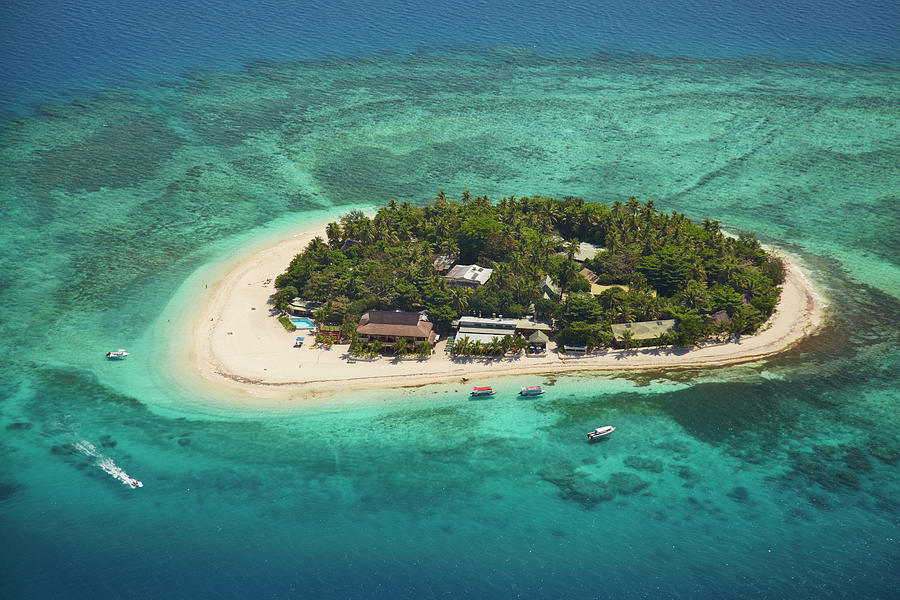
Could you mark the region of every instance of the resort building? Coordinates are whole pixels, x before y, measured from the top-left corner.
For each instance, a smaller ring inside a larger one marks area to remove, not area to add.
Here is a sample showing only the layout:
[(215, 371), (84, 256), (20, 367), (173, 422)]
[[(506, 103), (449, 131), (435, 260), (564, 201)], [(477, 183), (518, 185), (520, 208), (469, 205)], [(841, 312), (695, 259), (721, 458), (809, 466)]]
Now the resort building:
[(362, 341), (369, 342), (377, 340), (386, 345), (393, 345), (400, 336), (411, 343), (420, 344), (425, 342), (434, 343), (437, 337), (433, 329), (433, 323), (429, 321), (425, 312), (412, 312), (371, 310), (362, 315), (357, 327), (357, 331)]
[(555, 284), (549, 275), (547, 274), (541, 283), (541, 288), (544, 298), (552, 300), (559, 301), (561, 297), (561, 290), (559, 286)]
[(546, 352), (546, 348), (549, 341), (549, 336), (543, 331), (535, 331), (527, 336), (528, 346), (528, 353), (534, 354), (538, 354)]
[(661, 320), (642, 322), (630, 322), (610, 325), (616, 341), (621, 341), (626, 332), (631, 332), (631, 339), (636, 340), (645, 340), (657, 338), (660, 334), (669, 333), (674, 331), (676, 322), (674, 319)]
[(586, 278), (589, 283), (594, 284), (598, 281), (598, 276), (594, 272), (587, 268), (582, 268), (579, 272), (579, 274)]
[(454, 265), (455, 259), (453, 256), (447, 255), (437, 255), (432, 257), (433, 259), (433, 266), (435, 270), (439, 273), (444, 274)]
[(552, 329), (551, 323), (536, 320), (532, 317), (524, 317), (526, 318), (519, 319), (516, 328), (516, 332), (527, 338), (535, 332), (542, 332), (547, 335)]
[(314, 312), (320, 307), (320, 303), (302, 300), (300, 297), (295, 297), (288, 306), (288, 312), (296, 316), (313, 316)]
[[(590, 284), (590, 293), (595, 296), (599, 296), (603, 292), (614, 287), (619, 287), (628, 293), (629, 289), (629, 286), (622, 284), (601, 285), (597, 283), (599, 277), (594, 272), (586, 268), (582, 268), (579, 273), (587, 279)], [(655, 292), (651, 293), (655, 296)]]
[(606, 249), (586, 242), (581, 242), (578, 249), (573, 258), (576, 262), (582, 263), (595, 257), (599, 253)]
[(475, 265), (455, 265), (447, 274), (443, 276), (449, 285), (453, 286), (477, 288), (485, 284), (491, 277), (493, 270)]
[(520, 319), (486, 318), (464, 316), (459, 319), (458, 324), (458, 329), (456, 336), (456, 340), (466, 337), (473, 342), (478, 341), (484, 343), (488, 343), (495, 337), (501, 339), (507, 335), (514, 336)]

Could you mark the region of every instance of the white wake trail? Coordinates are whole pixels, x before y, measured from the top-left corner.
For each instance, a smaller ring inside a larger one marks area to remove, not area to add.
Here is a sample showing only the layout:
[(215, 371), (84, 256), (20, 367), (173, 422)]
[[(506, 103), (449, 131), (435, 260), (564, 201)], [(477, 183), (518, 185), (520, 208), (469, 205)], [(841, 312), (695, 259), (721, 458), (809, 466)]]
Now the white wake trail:
[(100, 452), (94, 445), (84, 439), (73, 443), (73, 446), (87, 456), (94, 459), (94, 464), (101, 469), (116, 479), (120, 480), (123, 484), (128, 485), (133, 488), (144, 487), (142, 482), (130, 476), (109, 457)]

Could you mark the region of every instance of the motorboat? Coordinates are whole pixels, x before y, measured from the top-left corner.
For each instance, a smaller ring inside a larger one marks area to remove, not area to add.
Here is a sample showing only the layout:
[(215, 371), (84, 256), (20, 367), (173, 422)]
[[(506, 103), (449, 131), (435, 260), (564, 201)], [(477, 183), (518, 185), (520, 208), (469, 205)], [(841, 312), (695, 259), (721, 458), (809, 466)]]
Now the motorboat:
[(610, 435), (614, 430), (615, 432), (616, 427), (607, 425), (595, 429), (587, 434), (589, 441), (600, 439), (604, 439)]
[(491, 396), (495, 395), (495, 391), (489, 386), (483, 387), (474, 386), (470, 396), (476, 397)]
[(545, 393), (541, 386), (523, 386), (519, 394), (522, 396), (539, 396)]
[(123, 359), (128, 356), (128, 352), (124, 349), (118, 349), (118, 350), (105, 353), (106, 358), (112, 360), (119, 360)]

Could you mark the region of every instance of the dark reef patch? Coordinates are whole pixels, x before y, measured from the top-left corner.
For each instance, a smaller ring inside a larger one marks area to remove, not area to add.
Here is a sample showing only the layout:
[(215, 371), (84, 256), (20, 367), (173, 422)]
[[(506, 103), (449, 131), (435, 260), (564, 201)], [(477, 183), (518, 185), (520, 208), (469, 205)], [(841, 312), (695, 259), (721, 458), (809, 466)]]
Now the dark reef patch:
[(12, 497), (18, 492), (25, 488), (24, 484), (8, 482), (0, 482), (0, 501), (4, 501)]
[(860, 448), (852, 446), (841, 445), (840, 448), (844, 453), (843, 460), (845, 465), (850, 469), (857, 472), (862, 473), (870, 472), (873, 468), (871, 462), (864, 452)]
[(155, 176), (157, 172), (186, 140), (169, 128), (165, 120), (149, 110), (137, 110), (128, 116), (112, 119), (80, 142), (58, 146), (47, 150), (39, 150), (30, 172), (31, 184), (43, 190), (62, 189), (73, 191), (97, 191), (104, 187), (113, 188), (132, 187)]
[(900, 450), (896, 449), (896, 445), (883, 438), (873, 438), (868, 441), (867, 448), (869, 454), (885, 464), (896, 465), (900, 460)]
[(826, 490), (833, 492), (849, 489), (857, 489), (859, 485), (859, 478), (851, 472), (829, 466), (817, 459), (814, 453), (791, 453), (791, 464), (793, 471), (806, 477), (809, 481), (817, 483)]
[(728, 492), (726, 495), (736, 501), (742, 503), (747, 503), (750, 497), (749, 490), (745, 487), (741, 486), (737, 486)]
[(609, 480), (609, 488), (619, 494), (628, 495), (636, 493), (648, 487), (649, 483), (632, 473), (622, 472), (611, 473)]
[(637, 470), (649, 471), (659, 473), (663, 472), (663, 465), (662, 461), (645, 457), (635, 456), (627, 456), (623, 462), (628, 467)]
[(6, 425), (6, 430), (13, 431), (17, 431), (30, 430), (34, 425), (30, 422), (14, 422)]

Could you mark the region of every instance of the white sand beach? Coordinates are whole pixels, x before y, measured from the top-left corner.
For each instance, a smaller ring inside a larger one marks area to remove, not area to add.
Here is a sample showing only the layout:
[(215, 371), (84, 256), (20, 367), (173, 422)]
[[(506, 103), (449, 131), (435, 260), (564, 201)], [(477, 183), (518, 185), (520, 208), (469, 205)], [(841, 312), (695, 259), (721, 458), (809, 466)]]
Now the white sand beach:
[(206, 382), (237, 392), (240, 396), (297, 401), (355, 389), (394, 388), (446, 382), (476, 380), (482, 383), (499, 376), (587, 371), (661, 370), (712, 367), (755, 361), (782, 352), (816, 329), (822, 318), (822, 305), (806, 277), (796, 265), (790, 264), (781, 299), (775, 313), (755, 336), (742, 336), (738, 341), (710, 344), (697, 348), (654, 348), (631, 350), (610, 350), (572, 358), (552, 351), (541, 357), (451, 359), (442, 339), (429, 359), (410, 358), (398, 359), (388, 356), (349, 363), (348, 345), (311, 349), (312, 334), (303, 348), (294, 348), (294, 339), (304, 331), (289, 332), (275, 319), (269, 299), (275, 290), (273, 281), (314, 236), (325, 233), (317, 230), (293, 236), (242, 260), (212, 288), (193, 326), (188, 368), (197, 372)]

